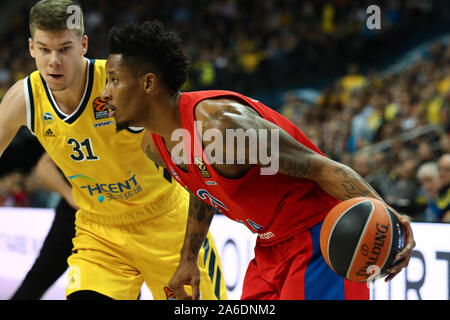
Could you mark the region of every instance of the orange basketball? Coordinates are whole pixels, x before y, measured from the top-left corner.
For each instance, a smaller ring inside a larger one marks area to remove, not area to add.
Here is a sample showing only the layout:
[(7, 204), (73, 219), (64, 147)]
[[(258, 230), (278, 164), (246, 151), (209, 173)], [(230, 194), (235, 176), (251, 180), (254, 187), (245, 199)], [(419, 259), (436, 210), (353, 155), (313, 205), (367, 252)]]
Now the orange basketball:
[(349, 280), (363, 282), (387, 275), (387, 270), (396, 263), (395, 256), (404, 246), (404, 230), (393, 209), (383, 202), (372, 198), (358, 197), (341, 202), (330, 211), (323, 223), (320, 236), (320, 244), (322, 253), (327, 263), (336, 273)]

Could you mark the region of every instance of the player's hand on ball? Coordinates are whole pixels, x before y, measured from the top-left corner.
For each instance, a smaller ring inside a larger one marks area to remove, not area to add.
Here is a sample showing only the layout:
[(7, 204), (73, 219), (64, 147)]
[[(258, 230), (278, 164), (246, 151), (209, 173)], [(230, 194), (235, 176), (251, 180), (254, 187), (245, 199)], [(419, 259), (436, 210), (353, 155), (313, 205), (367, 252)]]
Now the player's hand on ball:
[(413, 233), (410, 222), (411, 218), (406, 215), (402, 215), (398, 214), (398, 218), (404, 229), (405, 233), (405, 245), (403, 249), (396, 255), (395, 260), (398, 262), (388, 270), (389, 274), (385, 279), (386, 282), (392, 280), (396, 275), (400, 273), (402, 269), (408, 266), (414, 248), (416, 244), (414, 238)]

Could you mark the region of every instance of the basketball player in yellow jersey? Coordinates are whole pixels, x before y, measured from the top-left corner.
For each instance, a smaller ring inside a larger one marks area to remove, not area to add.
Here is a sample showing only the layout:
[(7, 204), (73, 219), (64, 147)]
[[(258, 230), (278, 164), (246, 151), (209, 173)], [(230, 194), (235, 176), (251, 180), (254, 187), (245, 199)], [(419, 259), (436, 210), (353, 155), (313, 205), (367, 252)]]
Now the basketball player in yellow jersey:
[[(6, 94), (0, 106), (0, 155), (5, 149), (21, 126), (25, 124), (37, 138), (71, 184), (73, 198), (80, 208), (76, 214), (76, 235), (73, 241), (73, 252), (69, 259), (69, 277), (66, 292), (68, 299), (137, 299), (144, 280), (150, 289), (155, 299), (173, 299), (172, 292), (167, 288), (169, 279), (176, 269), (185, 233), (189, 203), (188, 193), (172, 179), (170, 174), (148, 159), (140, 148), (143, 130), (135, 127), (117, 133), (114, 119), (110, 117), (103, 101), (99, 98), (106, 82), (104, 60), (89, 60), (83, 57), (87, 50), (87, 38), (83, 33), (81, 7), (69, 0), (44, 0), (37, 3), (30, 11), (30, 31), (29, 48), (38, 70), (12, 86)], [(201, 272), (200, 296), (204, 299), (226, 299), (226, 289), (218, 257), (211, 235), (203, 245), (198, 261)], [(74, 29), (68, 29), (69, 22), (75, 23)], [(77, 12), (79, 17), (70, 21)]]

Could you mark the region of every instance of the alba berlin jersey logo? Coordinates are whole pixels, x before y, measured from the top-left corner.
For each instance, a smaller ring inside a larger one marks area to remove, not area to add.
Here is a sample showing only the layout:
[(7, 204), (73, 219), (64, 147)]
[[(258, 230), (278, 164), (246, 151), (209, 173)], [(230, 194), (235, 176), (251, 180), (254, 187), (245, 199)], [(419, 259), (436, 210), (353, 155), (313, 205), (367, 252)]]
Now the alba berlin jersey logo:
[(51, 113), (47, 112), (46, 111), (43, 115), (43, 120), (45, 124), (51, 124), (53, 121), (53, 117)]

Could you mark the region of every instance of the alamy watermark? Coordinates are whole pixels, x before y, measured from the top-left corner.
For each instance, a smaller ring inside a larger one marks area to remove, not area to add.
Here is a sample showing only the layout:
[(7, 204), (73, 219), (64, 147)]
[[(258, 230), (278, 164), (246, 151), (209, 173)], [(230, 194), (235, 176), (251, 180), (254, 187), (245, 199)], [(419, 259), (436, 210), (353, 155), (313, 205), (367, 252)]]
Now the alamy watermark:
[(82, 13), (80, 7), (76, 5), (70, 5), (69, 7), (68, 5), (66, 12), (70, 15), (67, 20), (67, 28), (70, 30), (77, 29), (81, 29), (81, 17)]
[[(173, 148), (171, 154), (172, 161), (177, 165), (184, 164), (191, 164), (192, 155), (203, 155), (203, 157), (208, 164), (261, 164), (261, 175), (273, 175), (277, 173), (279, 169), (279, 129), (254, 129), (250, 128), (245, 130), (241, 129), (225, 129), (225, 133), (215, 128), (209, 129), (202, 131), (202, 121), (195, 121), (194, 127), (204, 134), (199, 134), (200, 142), (206, 144), (204, 148), (196, 143), (192, 151), (190, 145), (191, 137), (189, 130), (180, 128), (173, 131), (171, 137), (171, 142), (178, 142)], [(184, 139), (190, 143), (186, 144)]]
[(381, 10), (379, 6), (377, 5), (371, 5), (367, 7), (366, 12), (369, 15), (366, 21), (366, 27), (370, 30), (379, 29), (377, 30), (381, 29)]

